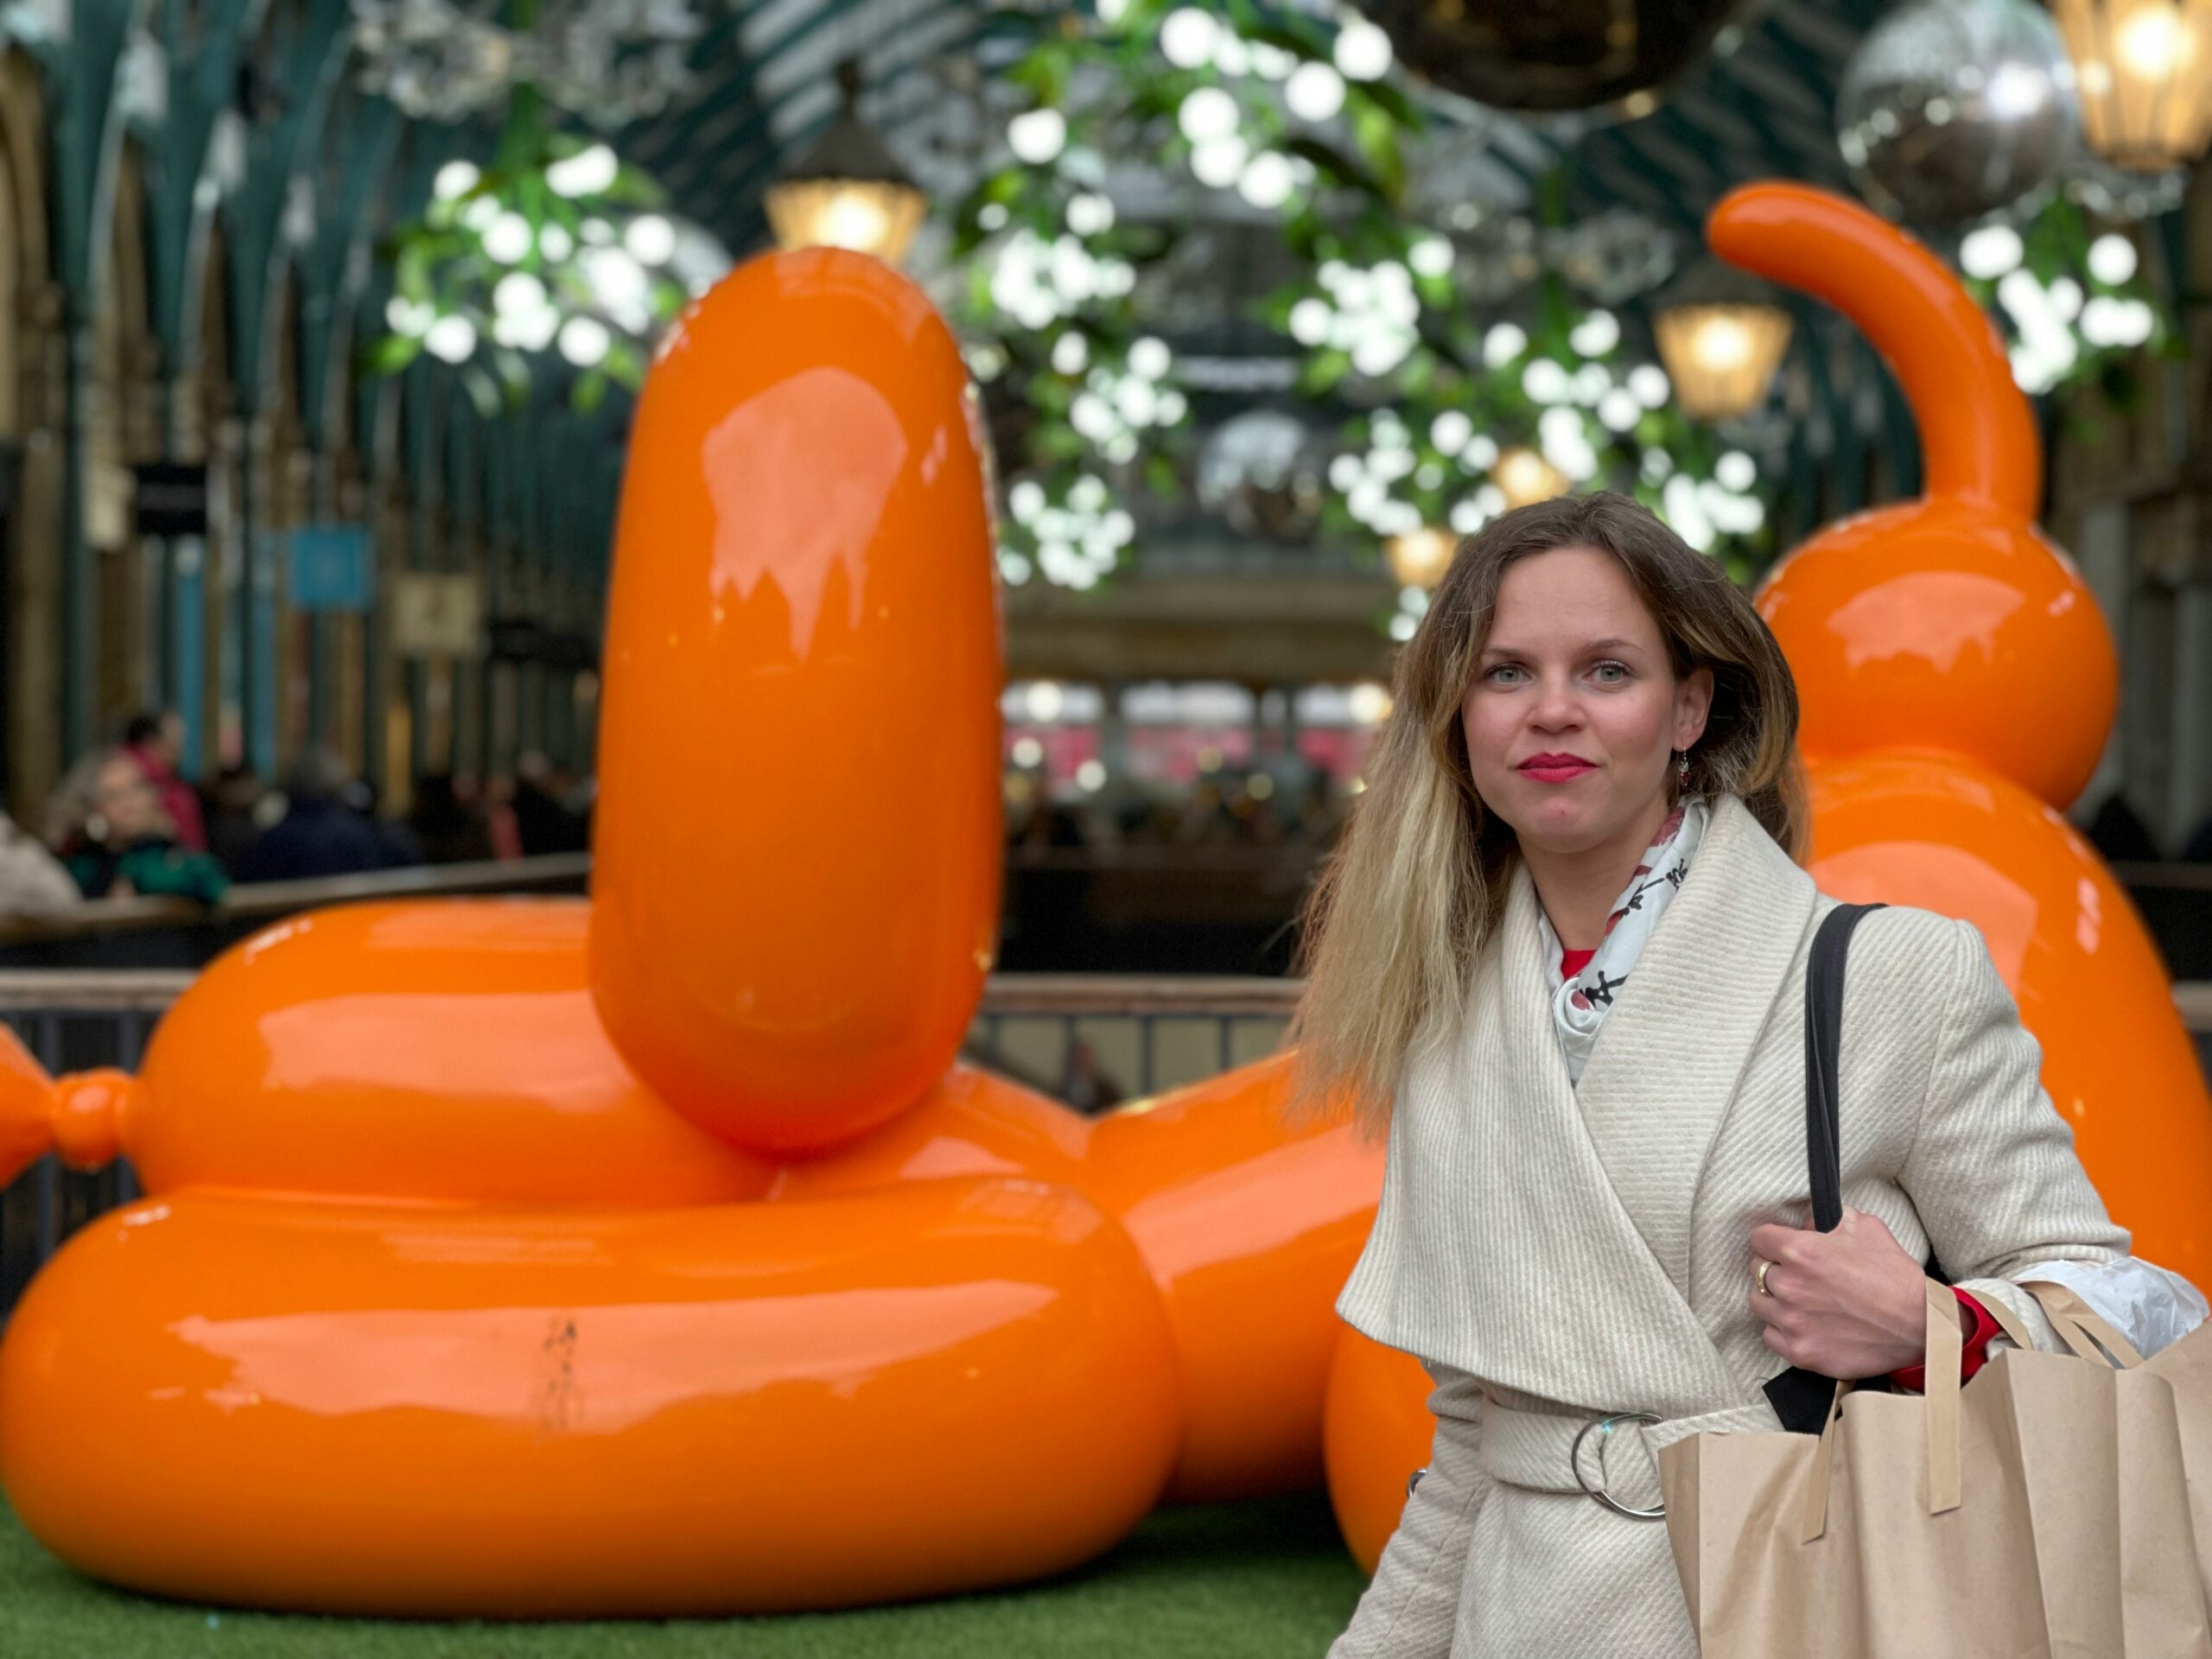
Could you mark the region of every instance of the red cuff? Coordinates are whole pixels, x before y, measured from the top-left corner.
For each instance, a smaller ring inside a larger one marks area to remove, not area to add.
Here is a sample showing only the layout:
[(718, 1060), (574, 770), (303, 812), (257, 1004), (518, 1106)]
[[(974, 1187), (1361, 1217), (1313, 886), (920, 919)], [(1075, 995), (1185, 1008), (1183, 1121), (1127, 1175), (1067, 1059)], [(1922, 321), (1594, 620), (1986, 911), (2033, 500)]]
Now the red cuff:
[[(1971, 1379), (1987, 1361), (1986, 1344), (2002, 1329), (1986, 1307), (1970, 1294), (1954, 1287), (1954, 1295), (1974, 1314), (1975, 1328), (1962, 1342), (1961, 1382)], [(1924, 1363), (1898, 1369), (1889, 1374), (1890, 1380), (1899, 1388), (1913, 1391), (1925, 1391), (1925, 1366)]]

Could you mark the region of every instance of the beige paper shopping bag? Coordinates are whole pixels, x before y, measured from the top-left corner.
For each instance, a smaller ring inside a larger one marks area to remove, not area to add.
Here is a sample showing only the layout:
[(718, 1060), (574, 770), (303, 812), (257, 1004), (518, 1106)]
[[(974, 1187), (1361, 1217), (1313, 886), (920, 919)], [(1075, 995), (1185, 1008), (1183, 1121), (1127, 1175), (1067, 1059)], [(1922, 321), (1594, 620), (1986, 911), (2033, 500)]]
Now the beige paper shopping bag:
[(2205, 1586), (2208, 1603), (2212, 1603), (2212, 1324), (2206, 1324), (2145, 1361), (2142, 1369), (2165, 1379), (2174, 1392), (2190, 1504), (2200, 1578)]
[[(1786, 1651), (1814, 1656), (2005, 1655), (2007, 1659), (2212, 1659), (2212, 1632), (2196, 1558), (2175, 1385), (2119, 1346), (2120, 1371), (2100, 1358), (2007, 1351), (1960, 1389), (1955, 1302), (1948, 1288), (1929, 1282), (1927, 1297), (1929, 1392), (1923, 1397), (1839, 1390), (1823, 1434), (1696, 1435), (1659, 1455), (1672, 1544), (1706, 1659), (1751, 1659)], [(2060, 1287), (2033, 1287), (2075, 1354), (2096, 1354), (2089, 1312)]]

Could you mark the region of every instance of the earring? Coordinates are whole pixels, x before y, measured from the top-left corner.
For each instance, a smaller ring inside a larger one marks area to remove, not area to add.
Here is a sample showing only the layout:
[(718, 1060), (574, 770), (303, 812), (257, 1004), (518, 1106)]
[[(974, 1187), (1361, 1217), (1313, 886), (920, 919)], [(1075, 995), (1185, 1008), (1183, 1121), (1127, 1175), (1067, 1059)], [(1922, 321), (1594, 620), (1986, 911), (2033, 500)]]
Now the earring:
[(1689, 760), (1687, 751), (1677, 752), (1677, 778), (1679, 783), (1687, 784), (1689, 768)]

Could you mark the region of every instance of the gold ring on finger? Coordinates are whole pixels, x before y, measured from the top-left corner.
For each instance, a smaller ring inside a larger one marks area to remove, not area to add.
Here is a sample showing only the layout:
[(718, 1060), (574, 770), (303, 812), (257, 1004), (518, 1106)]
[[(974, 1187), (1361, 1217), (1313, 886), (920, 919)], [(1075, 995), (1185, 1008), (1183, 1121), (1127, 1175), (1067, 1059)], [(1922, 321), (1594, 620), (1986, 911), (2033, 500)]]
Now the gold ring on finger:
[(1768, 1294), (1766, 1281), (1768, 1269), (1772, 1264), (1763, 1257), (1758, 1262), (1755, 1275), (1757, 1288), (1763, 1294)]

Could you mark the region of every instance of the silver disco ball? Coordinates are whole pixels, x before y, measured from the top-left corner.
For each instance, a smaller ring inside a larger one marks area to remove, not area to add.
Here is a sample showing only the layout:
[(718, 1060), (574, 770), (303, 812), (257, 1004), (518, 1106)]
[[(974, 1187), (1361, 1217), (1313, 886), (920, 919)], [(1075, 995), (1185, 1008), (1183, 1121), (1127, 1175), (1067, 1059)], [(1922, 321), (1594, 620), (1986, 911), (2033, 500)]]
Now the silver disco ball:
[(1317, 526), (1324, 494), (1324, 478), (1315, 431), (1304, 421), (1283, 410), (1262, 408), (1238, 414), (1217, 429), (1205, 442), (1198, 461), (1197, 483), (1200, 505), (1222, 518), (1239, 535), (1295, 543), (1307, 538)]
[(2120, 168), (2101, 158), (2083, 142), (2063, 170), (2063, 187), (2069, 198), (2098, 219), (2121, 221), (2135, 221), (2158, 216), (2179, 207), (2185, 194), (2190, 169), (2183, 166), (2160, 173), (2147, 173)]
[(2078, 120), (2069, 60), (2050, 15), (2029, 0), (1913, 0), (1869, 33), (1846, 67), (1837, 98), (1838, 143), (1862, 194), (1885, 214), (1928, 226), (1964, 224), (2007, 208), (2026, 209), (2029, 199), (2047, 189), (2075, 153)]

